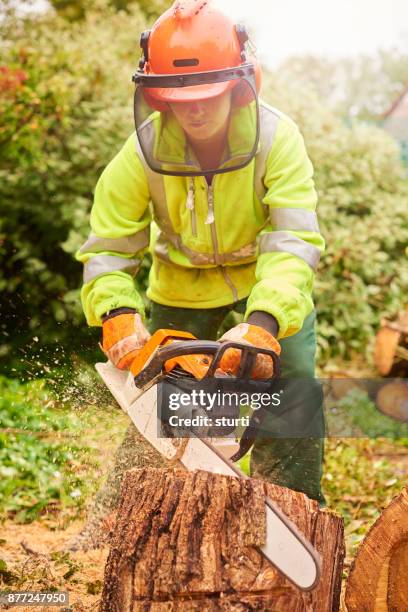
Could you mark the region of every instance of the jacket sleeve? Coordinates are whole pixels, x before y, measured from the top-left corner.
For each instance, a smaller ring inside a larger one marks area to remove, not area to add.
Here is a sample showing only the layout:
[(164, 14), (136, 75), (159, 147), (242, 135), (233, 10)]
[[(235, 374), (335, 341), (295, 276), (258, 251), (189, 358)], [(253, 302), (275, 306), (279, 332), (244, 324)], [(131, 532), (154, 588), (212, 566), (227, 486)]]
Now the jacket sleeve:
[(266, 162), (264, 184), (267, 191), (262, 203), (269, 208), (268, 224), (259, 235), (259, 253), (256, 270), (256, 282), (248, 299), (245, 319), (254, 311), (264, 311), (274, 316), (279, 324), (279, 338), (289, 337), (301, 330), (305, 318), (313, 309), (312, 291), (315, 271), (325, 246), (324, 240), (319, 231), (316, 213), (317, 195), (314, 187), (312, 163), (308, 157), (302, 136), (294, 122), (282, 114), (279, 120), (274, 140)]
[(82, 305), (88, 324), (92, 326), (101, 325), (101, 318), (103, 314), (112, 309), (120, 307), (132, 307), (144, 316), (144, 305), (141, 295), (137, 292), (133, 278), (138, 270), (143, 253), (149, 245), (149, 237), (151, 218), (149, 207), (150, 196), (145, 172), (135, 147), (136, 134), (132, 134), (121, 150), (105, 169), (97, 183), (91, 215), (91, 233), (88, 239), (76, 254), (76, 259), (84, 263), (84, 282), (81, 292)]

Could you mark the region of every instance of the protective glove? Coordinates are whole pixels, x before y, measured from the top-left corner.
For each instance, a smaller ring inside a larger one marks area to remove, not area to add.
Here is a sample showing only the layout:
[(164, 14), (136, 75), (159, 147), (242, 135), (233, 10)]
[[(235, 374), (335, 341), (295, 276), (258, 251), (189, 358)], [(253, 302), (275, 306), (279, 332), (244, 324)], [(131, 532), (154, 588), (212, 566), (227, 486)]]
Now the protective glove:
[(149, 333), (143, 324), (141, 316), (132, 309), (126, 308), (121, 308), (110, 312), (102, 318), (103, 338), (101, 347), (103, 351), (112, 363), (118, 368), (122, 370), (129, 369), (133, 361), (150, 337)]
[[(280, 355), (281, 349), (280, 345), (273, 335), (261, 327), (247, 323), (241, 323), (227, 332), (220, 338), (220, 342), (227, 341), (233, 341), (251, 345), (261, 348), (271, 349), (278, 355)], [(272, 377), (273, 373), (273, 363), (272, 358), (264, 354), (259, 354), (256, 358), (255, 365), (250, 376), (255, 379), (267, 379)], [(240, 366), (241, 352), (239, 349), (231, 348), (226, 351), (223, 356), (220, 363), (220, 369), (225, 373), (236, 375)]]

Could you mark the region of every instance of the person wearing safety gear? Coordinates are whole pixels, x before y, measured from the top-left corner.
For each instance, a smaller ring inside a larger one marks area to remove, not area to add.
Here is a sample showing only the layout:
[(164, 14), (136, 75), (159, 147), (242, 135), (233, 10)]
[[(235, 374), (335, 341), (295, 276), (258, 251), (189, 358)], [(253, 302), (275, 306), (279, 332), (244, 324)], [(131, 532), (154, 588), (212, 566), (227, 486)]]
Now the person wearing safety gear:
[[(142, 57), (135, 77), (134, 117), (136, 130), (105, 169), (97, 183), (91, 217), (92, 234), (76, 255), (84, 265), (83, 307), (89, 326), (103, 326), (103, 349), (118, 368), (127, 368), (150, 334), (162, 327), (186, 330), (203, 339), (216, 339), (224, 318), (233, 311), (244, 314), (244, 321), (225, 334), (220, 340), (237, 339), (281, 353), (282, 376), (313, 379), (316, 343), (314, 330), (313, 279), (324, 245), (317, 221), (313, 169), (298, 127), (289, 117), (259, 100), (261, 69), (249, 50), (245, 27), (237, 25), (208, 0), (177, 0), (141, 38)], [(256, 440), (251, 457), (251, 473), (303, 492), (323, 503), (320, 487), (323, 440), (306, 436), (294, 439)], [(150, 303), (150, 323), (146, 324), (144, 303), (133, 281), (147, 248), (153, 254), (147, 293)], [(232, 349), (224, 355), (224, 371), (237, 371), (240, 352)], [(256, 363), (257, 373), (272, 375), (272, 360), (266, 356)], [(315, 406), (315, 420), (322, 422), (322, 403)]]

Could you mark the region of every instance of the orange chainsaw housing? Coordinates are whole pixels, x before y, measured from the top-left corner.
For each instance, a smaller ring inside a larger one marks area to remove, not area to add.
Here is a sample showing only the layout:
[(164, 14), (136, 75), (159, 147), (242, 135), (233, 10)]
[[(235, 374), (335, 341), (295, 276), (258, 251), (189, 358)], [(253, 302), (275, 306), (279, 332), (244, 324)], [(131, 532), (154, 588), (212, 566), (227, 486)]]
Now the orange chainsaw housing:
[[(155, 332), (139, 352), (137, 356), (133, 361), (130, 370), (133, 375), (137, 376), (147, 364), (158, 348), (178, 341), (193, 340), (198, 339), (190, 333), (176, 330), (160, 329)], [(202, 379), (206, 374), (211, 363), (211, 357), (203, 354), (189, 355), (176, 357), (165, 362), (165, 371), (169, 372), (178, 366), (190, 373), (197, 379)]]

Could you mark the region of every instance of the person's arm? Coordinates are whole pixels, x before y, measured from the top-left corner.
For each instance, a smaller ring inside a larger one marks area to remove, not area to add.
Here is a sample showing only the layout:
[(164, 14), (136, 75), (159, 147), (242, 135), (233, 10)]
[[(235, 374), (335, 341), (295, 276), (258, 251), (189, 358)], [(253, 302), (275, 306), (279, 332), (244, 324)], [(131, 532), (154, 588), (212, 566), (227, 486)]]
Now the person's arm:
[(148, 246), (151, 217), (148, 205), (150, 198), (147, 181), (143, 167), (135, 148), (135, 134), (131, 135), (121, 150), (105, 169), (96, 186), (94, 202), (91, 213), (91, 233), (88, 239), (76, 254), (76, 258), (84, 264), (84, 283), (81, 293), (82, 304), (89, 326), (99, 326), (102, 322), (102, 317), (113, 310), (124, 307), (133, 309), (144, 316), (144, 306), (142, 298), (135, 288), (134, 277), (140, 264), (144, 252)]
[(269, 223), (260, 234), (259, 253), (256, 270), (256, 282), (248, 299), (245, 320), (254, 323), (254, 313), (267, 313), (276, 319), (278, 327), (278, 339), (290, 336), (301, 330), (305, 318), (313, 309), (312, 295), (314, 276), (321, 254), (324, 250), (324, 240), (319, 230), (316, 214), (317, 195), (314, 187), (313, 168), (306, 151), (303, 138), (294, 122), (285, 116), (281, 116), (276, 133), (267, 161), (264, 182), (267, 192), (262, 202), (270, 208)]
[(279, 328), (278, 322), (274, 316), (268, 313), (260, 311), (253, 311), (248, 317), (247, 322), (252, 325), (255, 325), (262, 328), (276, 338), (278, 336)]

